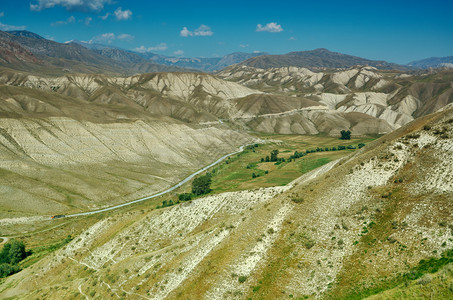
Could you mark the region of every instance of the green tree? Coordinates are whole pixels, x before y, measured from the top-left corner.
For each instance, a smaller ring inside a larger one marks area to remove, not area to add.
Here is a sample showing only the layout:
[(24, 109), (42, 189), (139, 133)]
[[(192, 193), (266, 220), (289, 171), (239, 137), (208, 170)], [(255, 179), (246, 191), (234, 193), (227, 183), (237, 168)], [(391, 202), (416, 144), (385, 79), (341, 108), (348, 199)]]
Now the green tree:
[(25, 249), (25, 244), (21, 241), (11, 240), (3, 246), (3, 248), (0, 253), (0, 278), (8, 276), (19, 271), (20, 271), (20, 266), (19, 268), (18, 263), (24, 259), (30, 254)]
[(192, 183), (192, 193), (196, 195), (202, 195), (210, 192), (211, 190), (210, 186), (212, 181), (211, 178), (211, 176), (207, 175), (206, 175), (195, 178), (194, 181)]
[(270, 161), (272, 162), (276, 162), (278, 159), (279, 150), (277, 149), (271, 151)]
[(25, 245), (23, 242), (15, 240), (11, 240), (11, 241), (5, 244), (1, 252), (0, 253), (0, 263), (17, 264), (27, 256), (27, 252), (25, 250)]
[(341, 135), (340, 139), (346, 140), (350, 140), (351, 136), (351, 131), (347, 130), (348, 131), (342, 130), (340, 131)]
[(20, 267), (17, 265), (11, 265), (7, 263), (4, 263), (0, 264), (0, 278), (3, 278), (15, 273), (17, 273), (19, 270), (20, 272)]
[(265, 161), (268, 162), (270, 161), (269, 155), (268, 157), (267, 155)]

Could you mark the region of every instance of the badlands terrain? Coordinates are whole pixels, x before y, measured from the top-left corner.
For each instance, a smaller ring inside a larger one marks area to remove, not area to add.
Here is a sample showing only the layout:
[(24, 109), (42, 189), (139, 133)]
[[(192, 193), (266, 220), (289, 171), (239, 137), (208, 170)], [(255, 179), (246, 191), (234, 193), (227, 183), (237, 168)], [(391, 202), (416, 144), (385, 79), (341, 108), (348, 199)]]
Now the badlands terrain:
[[(453, 211), (452, 203), (453, 187), (453, 109), (450, 105), (441, 111), (418, 119), (342, 159), (334, 161), (303, 176), (284, 186), (224, 193), (204, 197), (167, 208), (157, 210), (144, 206), (133, 209), (101, 215), (71, 241), (27, 268), (3, 281), (0, 290), (1, 298), (75, 299), (110, 298), (139, 299), (225, 299), (280, 299), (313, 297), (332, 298), (361, 298), (372, 295), (378, 298), (410, 298), (429, 297), (443, 300), (451, 296), (453, 272), (451, 262)], [(56, 220), (55, 226), (65, 226), (66, 220)]]
[(382, 72), (370, 67), (363, 67), (324, 73), (296, 67), (264, 70), (238, 66), (222, 71), (216, 76), (198, 73), (154, 73), (123, 77), (78, 74), (55, 77), (36, 75), (4, 69), (0, 73), (1, 126), (0, 139), (2, 171), (1, 184), (2, 213), (11, 216), (27, 214), (61, 214), (99, 208), (132, 200), (167, 188), (189, 174), (225, 154), (236, 150), (242, 145), (260, 141), (249, 132), (289, 134), (323, 134), (338, 136), (341, 129), (350, 130), (354, 136), (388, 133), (423, 115), (433, 112), (452, 101), (452, 71), (443, 71), (431, 74), (415, 75)]
[[(0, 75), (0, 232), (2, 243), (14, 239), (24, 241), (32, 254), (19, 265), (23, 270), (0, 281), (0, 298), (25, 299), (250, 299), (327, 298), (451, 298), (453, 291), (453, 243), (453, 71), (446, 69), (426, 70), (383, 70), (394, 66), (372, 61), (375, 67), (354, 65), (363, 61), (353, 57), (327, 53), (331, 67), (312, 65), (306, 67), (261, 65), (270, 57), (260, 56), (211, 74), (159, 66), (118, 50), (97, 52), (73, 43), (63, 45), (23, 33), (15, 35), (0, 32), (2, 57)], [(163, 191), (228, 153), (236, 153), (211, 169), (213, 191), (207, 195), (179, 203), (177, 194), (191, 191), (189, 183), (156, 199), (93, 215), (52, 219), (51, 216), (93, 211), (128, 202)], [(264, 157), (277, 148), (285, 161), (265, 162)], [(340, 130), (351, 130), (353, 140), (339, 141)], [(294, 54), (300, 59), (319, 52)], [(291, 159), (296, 150), (308, 155)], [(339, 145), (352, 147), (341, 151), (331, 150)], [(254, 145), (237, 155), (244, 145)], [(338, 56), (347, 60), (338, 66)]]

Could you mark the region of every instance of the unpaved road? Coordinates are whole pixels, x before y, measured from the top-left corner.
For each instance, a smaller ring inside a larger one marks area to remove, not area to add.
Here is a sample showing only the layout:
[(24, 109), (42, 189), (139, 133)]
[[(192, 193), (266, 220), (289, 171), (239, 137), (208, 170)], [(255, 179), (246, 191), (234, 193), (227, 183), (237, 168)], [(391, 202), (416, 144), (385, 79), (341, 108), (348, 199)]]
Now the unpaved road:
[(239, 148), (239, 150), (225, 155), (209, 165), (195, 172), (177, 184), (163, 191), (156, 194), (138, 199), (128, 202), (114, 206), (98, 210), (92, 211), (73, 214), (58, 216), (61, 218), (75, 217), (82, 216), (91, 215), (103, 212), (112, 210), (130, 205), (136, 203), (161, 196), (174, 190), (186, 183), (199, 174), (219, 163), (228, 157), (235, 154), (239, 153), (243, 151), (244, 147), (249, 145), (244, 145)]

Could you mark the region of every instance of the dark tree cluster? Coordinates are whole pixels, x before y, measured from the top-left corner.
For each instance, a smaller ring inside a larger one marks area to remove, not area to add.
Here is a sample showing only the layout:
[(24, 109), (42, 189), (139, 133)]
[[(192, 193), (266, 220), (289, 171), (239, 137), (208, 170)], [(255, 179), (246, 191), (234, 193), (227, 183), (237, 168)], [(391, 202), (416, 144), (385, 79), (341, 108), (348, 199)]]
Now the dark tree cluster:
[(351, 138), (351, 131), (347, 130), (348, 131), (344, 130), (341, 130), (341, 135), (340, 139), (345, 140), (350, 140)]
[(206, 175), (195, 178), (193, 182), (192, 183), (192, 193), (197, 196), (209, 193), (211, 190), (210, 186), (212, 182), (210, 173), (207, 173)]
[(275, 162), (279, 161), (278, 154), (279, 154), (279, 150), (277, 149), (270, 151), (270, 157), (269, 155), (264, 158), (261, 158), (261, 162)]
[(17, 272), (21, 270), (20, 266), (18, 265), (20, 261), (26, 258), (30, 253), (25, 250), (25, 245), (22, 241), (12, 240), (5, 244), (0, 254), (0, 278), (8, 276)]

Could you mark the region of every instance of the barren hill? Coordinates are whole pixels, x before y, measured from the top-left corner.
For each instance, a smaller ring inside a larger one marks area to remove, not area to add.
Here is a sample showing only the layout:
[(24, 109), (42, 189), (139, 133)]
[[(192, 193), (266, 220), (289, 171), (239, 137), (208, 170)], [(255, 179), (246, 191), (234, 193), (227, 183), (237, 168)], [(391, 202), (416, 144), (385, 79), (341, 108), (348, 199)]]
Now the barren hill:
[(248, 88), (207, 75), (195, 74), (148, 74), (131, 77), (112, 77), (97, 75), (75, 75), (60, 77), (45, 77), (9, 71), (3, 71), (0, 76), (0, 140), (1, 172), (0, 187), (2, 213), (11, 216), (27, 214), (51, 214), (92, 209), (139, 198), (170, 186), (189, 174), (241, 146), (256, 140), (247, 134), (231, 130), (227, 125), (207, 126), (180, 121), (184, 119), (207, 120), (214, 119), (214, 114), (229, 110), (228, 99), (245, 96), (254, 92)]
[[(320, 103), (311, 109), (309, 107), (299, 112), (290, 109), (286, 114), (255, 119), (247, 125), (259, 131), (285, 133), (312, 133), (323, 132), (334, 134), (340, 128), (348, 128), (357, 134), (374, 133), (385, 133), (398, 128), (416, 118), (433, 112), (448, 104), (453, 102), (452, 71), (445, 71), (417, 74), (406, 74), (398, 72), (383, 72), (371, 67), (356, 67), (345, 70), (322, 72), (314, 72), (304, 68), (290, 67), (266, 69), (261, 69), (244, 66), (236, 66), (223, 70), (217, 74), (221, 78), (269, 93), (295, 97), (293, 107), (296, 107), (300, 98), (311, 100)], [(305, 128), (311, 127), (309, 131), (292, 126), (303, 122)], [(321, 126), (319, 122), (336, 125)]]
[[(337, 298), (365, 297), (407, 281), (407, 286), (424, 274), (419, 264), (438, 259), (453, 247), (450, 227), (453, 223), (453, 207), (451, 201), (453, 194), (453, 109), (449, 108), (412, 122), (389, 135), (385, 136), (341, 161), (335, 161), (300, 178), (288, 186), (222, 194), (210, 196), (169, 208), (149, 211), (130, 211), (100, 220), (63, 248), (29, 268), (7, 279), (0, 293), (2, 297), (30, 298), (35, 297), (66, 298), (70, 296), (107, 298), (112, 297), (162, 299), (192, 298), (201, 299), (241, 299), (250, 297), (263, 299), (312, 297)], [(445, 284), (429, 293), (435, 299), (449, 292)]]

